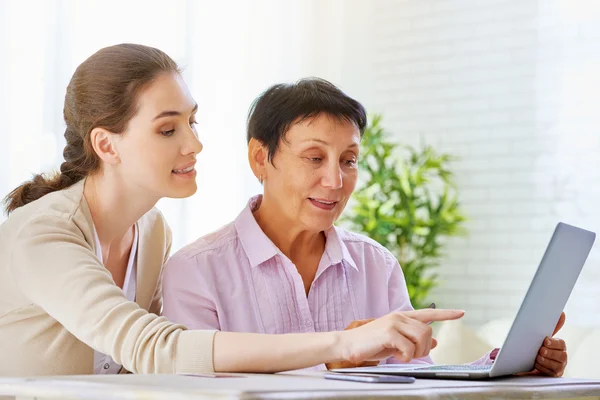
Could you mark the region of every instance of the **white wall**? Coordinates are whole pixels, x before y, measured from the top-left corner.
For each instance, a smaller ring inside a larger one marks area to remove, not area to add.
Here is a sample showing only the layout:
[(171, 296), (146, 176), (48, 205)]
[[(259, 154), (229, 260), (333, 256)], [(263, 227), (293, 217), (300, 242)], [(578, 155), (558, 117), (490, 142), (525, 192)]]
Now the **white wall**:
[[(493, 318), (513, 316), (557, 221), (564, 221), (600, 232), (600, 143), (600, 2), (579, 0), (509, 1), (450, 0), (390, 1), (379, 0), (367, 3), (351, 1), (346, 4), (345, 25), (350, 36), (362, 36), (362, 42), (345, 41), (345, 57), (357, 52), (358, 68), (347, 62), (340, 82), (347, 90), (360, 92), (370, 112), (384, 113), (384, 123), (399, 141), (412, 144), (424, 141), (462, 158), (455, 165), (462, 203), (469, 218), (469, 237), (452, 240), (447, 256), (439, 271), (443, 282), (431, 297), (441, 306), (467, 308), (467, 322), (477, 324)], [(568, 320), (579, 324), (600, 325), (600, 253), (597, 245), (592, 252), (567, 307)]]

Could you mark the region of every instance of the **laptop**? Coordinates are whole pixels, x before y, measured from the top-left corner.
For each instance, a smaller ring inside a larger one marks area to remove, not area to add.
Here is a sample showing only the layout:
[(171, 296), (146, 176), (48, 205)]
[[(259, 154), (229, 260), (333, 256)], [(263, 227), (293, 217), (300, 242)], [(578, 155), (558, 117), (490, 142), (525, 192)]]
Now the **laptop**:
[(333, 372), (350, 373), (369, 373), (410, 376), (428, 378), (485, 379), (499, 377), (533, 370), (537, 354), (546, 336), (551, 336), (595, 240), (596, 233), (560, 222), (557, 225), (541, 261), (497, 357), (492, 365), (482, 366), (460, 365), (436, 365), (384, 364), (379, 366), (337, 369)]

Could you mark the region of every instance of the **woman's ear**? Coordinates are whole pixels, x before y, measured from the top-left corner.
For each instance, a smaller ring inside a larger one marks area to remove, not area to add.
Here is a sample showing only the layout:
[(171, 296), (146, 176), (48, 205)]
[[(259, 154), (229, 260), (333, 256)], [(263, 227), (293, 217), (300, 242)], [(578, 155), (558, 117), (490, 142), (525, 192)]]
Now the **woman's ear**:
[(115, 145), (115, 137), (116, 135), (102, 128), (94, 128), (90, 134), (91, 144), (98, 157), (108, 164), (117, 164), (121, 161)]
[(255, 138), (251, 138), (248, 147), (248, 157), (251, 168), (254, 174), (261, 183), (267, 178), (268, 150), (265, 145)]

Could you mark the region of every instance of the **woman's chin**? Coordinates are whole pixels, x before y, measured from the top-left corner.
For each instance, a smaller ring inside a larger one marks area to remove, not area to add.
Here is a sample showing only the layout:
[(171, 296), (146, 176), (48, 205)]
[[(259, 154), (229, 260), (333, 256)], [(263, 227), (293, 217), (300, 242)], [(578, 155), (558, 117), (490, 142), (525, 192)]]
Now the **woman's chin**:
[(164, 196), (166, 197), (173, 198), (185, 198), (189, 197), (193, 195), (197, 192), (197, 186), (195, 182), (194, 183), (190, 183), (184, 187), (175, 187), (170, 189), (168, 196)]
[(328, 218), (312, 218), (307, 221), (304, 225), (308, 227), (310, 231), (316, 232), (320, 232), (329, 230), (333, 225), (336, 219)]

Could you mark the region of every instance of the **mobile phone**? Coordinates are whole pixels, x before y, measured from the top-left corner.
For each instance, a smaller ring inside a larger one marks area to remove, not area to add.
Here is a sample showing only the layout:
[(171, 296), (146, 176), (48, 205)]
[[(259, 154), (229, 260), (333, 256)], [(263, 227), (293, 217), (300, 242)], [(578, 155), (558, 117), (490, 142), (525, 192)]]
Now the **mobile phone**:
[(343, 373), (336, 373), (328, 372), (324, 374), (324, 379), (340, 380), (360, 382), (373, 383), (411, 383), (415, 382), (415, 378), (408, 376), (373, 374)]

